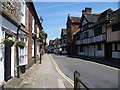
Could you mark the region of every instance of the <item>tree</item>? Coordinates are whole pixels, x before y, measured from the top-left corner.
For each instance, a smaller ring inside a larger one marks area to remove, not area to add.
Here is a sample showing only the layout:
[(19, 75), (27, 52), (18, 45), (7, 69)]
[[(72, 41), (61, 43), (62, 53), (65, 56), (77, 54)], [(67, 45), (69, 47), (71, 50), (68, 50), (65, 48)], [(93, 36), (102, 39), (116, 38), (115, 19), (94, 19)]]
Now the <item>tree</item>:
[(47, 35), (44, 31), (41, 31), (39, 34), (39, 38), (38, 38), (41, 44), (41, 47), (46, 45), (46, 41)]

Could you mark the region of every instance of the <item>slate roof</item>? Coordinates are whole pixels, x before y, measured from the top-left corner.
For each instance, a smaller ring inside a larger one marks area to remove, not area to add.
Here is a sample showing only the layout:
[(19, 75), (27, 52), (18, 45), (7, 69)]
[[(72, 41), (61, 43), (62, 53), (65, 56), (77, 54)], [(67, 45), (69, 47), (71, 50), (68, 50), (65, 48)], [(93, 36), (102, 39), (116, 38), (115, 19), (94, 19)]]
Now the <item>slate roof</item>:
[(70, 18), (73, 23), (80, 23), (80, 19), (82, 18), (78, 17), (73, 17), (71, 16)]

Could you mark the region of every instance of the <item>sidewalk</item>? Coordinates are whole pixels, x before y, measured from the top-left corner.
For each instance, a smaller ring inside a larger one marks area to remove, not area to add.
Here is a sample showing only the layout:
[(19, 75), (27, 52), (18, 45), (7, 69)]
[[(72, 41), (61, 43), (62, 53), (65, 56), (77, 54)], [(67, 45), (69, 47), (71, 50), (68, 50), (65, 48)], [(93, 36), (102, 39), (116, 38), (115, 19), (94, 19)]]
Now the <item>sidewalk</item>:
[[(73, 88), (71, 84), (59, 75), (53, 64), (52, 60), (51, 60), (49, 55), (45, 54), (43, 57), (42, 62), (42, 64), (34, 64), (31, 68), (27, 70), (25, 74), (21, 75), (21, 79), (20, 77), (18, 80), (15, 78), (11, 79), (11, 83), (10, 81), (7, 83), (10, 83), (6, 85), (6, 89), (7, 87), (10, 88), (8, 87), (15, 88)], [(15, 85), (14, 85), (15, 83), (17, 84)], [(18, 82), (18, 85), (17, 83)]]

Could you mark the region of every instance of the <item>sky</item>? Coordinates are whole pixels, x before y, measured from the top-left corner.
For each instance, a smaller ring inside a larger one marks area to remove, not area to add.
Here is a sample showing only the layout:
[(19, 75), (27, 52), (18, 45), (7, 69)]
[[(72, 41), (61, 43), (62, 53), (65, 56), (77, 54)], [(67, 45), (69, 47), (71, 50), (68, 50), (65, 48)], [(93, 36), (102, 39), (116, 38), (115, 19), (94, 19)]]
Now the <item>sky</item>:
[(79, 17), (81, 17), (81, 11), (85, 9), (85, 7), (91, 7), (92, 9), (92, 13), (100, 13), (104, 11), (109, 8), (114, 9), (112, 10), (117, 10), (118, 8), (118, 2), (34, 2), (34, 4), (36, 11), (38, 15), (38, 17), (41, 17), (42, 15), (43, 20), (42, 27), (43, 25), (43, 30), (48, 34), (47, 43), (50, 40), (54, 39), (58, 37), (59, 38), (61, 33), (61, 29), (64, 28), (66, 28), (66, 25), (68, 14), (70, 14), (70, 16)]

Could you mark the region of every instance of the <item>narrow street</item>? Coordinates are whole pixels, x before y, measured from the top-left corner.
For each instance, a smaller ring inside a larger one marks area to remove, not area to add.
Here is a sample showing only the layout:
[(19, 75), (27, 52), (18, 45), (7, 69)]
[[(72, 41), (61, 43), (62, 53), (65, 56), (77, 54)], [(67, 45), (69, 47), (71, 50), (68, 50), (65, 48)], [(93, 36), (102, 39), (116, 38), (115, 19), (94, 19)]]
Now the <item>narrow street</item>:
[(19, 79), (15, 78), (14, 78), (9, 81), (8, 82), (6, 86), (4, 87), (9, 88), (73, 88), (73, 87), (67, 80), (62, 77), (61, 76), (57, 71), (54, 65), (52, 60), (51, 59), (49, 55), (45, 54), (42, 58), (42, 64), (36, 63), (38, 64), (34, 64), (31, 68), (27, 70), (25, 74), (21, 75), (21, 77)]
[(63, 73), (67, 76), (73, 80), (74, 78), (73, 74), (76, 70), (80, 72), (81, 76), (80, 75), (80, 79), (90, 86), (92, 88), (117, 88), (118, 86), (118, 70), (113, 68), (108, 67), (99, 65), (97, 64), (92, 63), (79, 59), (75, 58), (71, 58), (63, 55), (58, 55), (52, 54), (52, 56), (56, 62)]
[(120, 37), (120, 1), (114, 0), (106, 2), (100, 1), (98, 2), (94, 0), (92, 2), (88, 0), (84, 0), (82, 1), (78, 0), (72, 1), (74, 0), (53, 1), (55, 0), (20, 0), (16, 2), (16, 0), (2, 0), (0, 3), (1, 7), (0, 12), (0, 18), (2, 22), (0, 24), (0, 90), (4, 89), (13, 88), (20, 88), (24, 89), (28, 88), (33, 89), (35, 88), (48, 90), (57, 89), (61, 89), (61, 88), (66, 90), (70, 89), (75, 90), (84, 89), (88, 90), (99, 89), (103, 89), (120, 90)]

